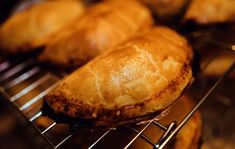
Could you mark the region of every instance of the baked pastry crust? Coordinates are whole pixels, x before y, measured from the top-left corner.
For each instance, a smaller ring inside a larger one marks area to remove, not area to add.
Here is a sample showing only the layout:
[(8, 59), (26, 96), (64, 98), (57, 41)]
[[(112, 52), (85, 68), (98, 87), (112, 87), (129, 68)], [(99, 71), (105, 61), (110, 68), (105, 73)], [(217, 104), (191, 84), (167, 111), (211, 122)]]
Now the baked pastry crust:
[(234, 22), (235, 20), (235, 1), (231, 0), (193, 0), (190, 5), (185, 15), (184, 20), (192, 20), (200, 24), (211, 24), (215, 23)]
[(59, 1), (50, 1), (40, 2), (13, 15), (1, 26), (0, 31), (0, 48), (6, 52), (11, 53), (15, 53), (32, 51), (35, 48), (40, 47), (48, 43), (52, 35), (57, 32), (63, 27), (74, 20), (81, 16), (84, 11), (84, 7), (82, 3), (75, 0), (71, 0), (65, 1), (61, 0)]
[(74, 118), (79, 118), (87, 120), (92, 120), (97, 126), (114, 125), (119, 122), (137, 118), (164, 110), (179, 97), (190, 82), (192, 77), (192, 72), (190, 64), (193, 54), (186, 40), (175, 32), (168, 28), (162, 27), (154, 27), (145, 32), (135, 36), (105, 53), (99, 56), (71, 74), (61, 82), (59, 86), (45, 97), (47, 104), (53, 109), (56, 114), (64, 114), (69, 117)]
[(87, 62), (101, 53), (106, 50), (115, 46), (128, 38), (138, 31), (139, 31), (152, 25), (153, 21), (151, 15), (151, 14), (147, 8), (139, 2), (135, 0), (130, 0), (126, 1), (120, 0), (113, 0), (99, 3), (93, 6), (89, 9), (85, 15), (76, 22), (70, 25), (62, 31), (49, 43), (44, 51), (40, 56), (40, 60), (46, 62), (59, 66), (70, 67), (79, 66)]

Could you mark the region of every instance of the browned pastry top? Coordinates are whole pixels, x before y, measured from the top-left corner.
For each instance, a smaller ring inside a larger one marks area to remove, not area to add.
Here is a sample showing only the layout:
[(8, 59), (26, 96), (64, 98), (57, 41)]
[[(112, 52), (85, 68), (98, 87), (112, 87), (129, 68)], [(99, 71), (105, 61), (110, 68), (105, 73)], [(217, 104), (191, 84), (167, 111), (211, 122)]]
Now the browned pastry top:
[(45, 97), (46, 101), (56, 113), (63, 113), (70, 117), (76, 117), (86, 119), (94, 119), (100, 123), (96, 125), (108, 125), (115, 122), (138, 117), (153, 113), (164, 109), (181, 95), (182, 92), (191, 80), (192, 74), (190, 63), (193, 54), (191, 49), (185, 39), (170, 29), (163, 27), (155, 27), (143, 33), (133, 37), (109, 51), (96, 58), (73, 73), (63, 80), (55, 90)]
[(215, 23), (230, 22), (234, 22), (235, 20), (235, 1), (233, 0), (193, 0), (190, 5), (187, 11), (184, 19), (187, 20), (193, 20), (200, 24), (210, 24)]
[(69, 67), (72, 65), (76, 66), (81, 65), (85, 63), (89, 60), (93, 58), (104, 51), (118, 44), (131, 36), (136, 32), (152, 25), (153, 21), (150, 13), (148, 9), (139, 2), (134, 0), (125, 1), (121, 0), (113, 0), (99, 3), (91, 7), (84, 16), (72, 24), (71, 24), (57, 35), (46, 48), (42, 54), (40, 59), (56, 65)]
[(11, 53), (17, 53), (21, 51), (29, 51), (41, 46), (45, 45), (48, 41), (51, 35), (58, 31), (68, 23), (69, 23), (81, 15), (84, 11), (84, 7), (82, 3), (74, 0), (70, 0), (66, 1), (47, 1), (38, 3), (24, 10), (17, 13), (12, 16), (1, 26), (0, 31), (0, 48), (5, 51)]

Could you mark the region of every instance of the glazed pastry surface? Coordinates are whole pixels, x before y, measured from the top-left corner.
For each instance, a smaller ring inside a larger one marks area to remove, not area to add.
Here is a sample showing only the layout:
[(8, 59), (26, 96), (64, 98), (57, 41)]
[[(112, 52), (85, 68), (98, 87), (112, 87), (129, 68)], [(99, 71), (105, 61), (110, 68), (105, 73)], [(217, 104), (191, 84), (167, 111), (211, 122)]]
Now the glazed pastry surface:
[(91, 119), (95, 121), (96, 125), (110, 125), (114, 123), (131, 119), (162, 111), (179, 97), (190, 82), (192, 77), (192, 72), (190, 64), (192, 59), (193, 54), (191, 49), (186, 40), (171, 29), (164, 27), (155, 27), (133, 37), (121, 44), (99, 56), (74, 72), (62, 81), (57, 88), (44, 98), (45, 100), (54, 111), (58, 114), (64, 114), (69, 117), (85, 119)]

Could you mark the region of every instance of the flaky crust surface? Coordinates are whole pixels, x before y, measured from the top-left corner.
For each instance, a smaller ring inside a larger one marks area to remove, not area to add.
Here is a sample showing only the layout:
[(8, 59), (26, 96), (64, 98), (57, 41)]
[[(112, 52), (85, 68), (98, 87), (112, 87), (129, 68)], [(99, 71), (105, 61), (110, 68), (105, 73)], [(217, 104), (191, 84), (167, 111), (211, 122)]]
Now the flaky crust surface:
[(179, 97), (190, 81), (192, 77), (192, 71), (190, 66), (190, 62), (192, 58), (192, 51), (185, 39), (170, 29), (163, 27), (155, 27), (147, 31), (130, 39), (98, 57), (74, 72), (65, 79), (60, 84), (55, 90), (45, 97), (46, 101), (57, 114), (62, 113), (70, 117), (86, 119), (91, 119), (97, 122), (97, 125), (108, 125), (117, 122), (143, 116), (163, 110)]
[(235, 1), (233, 0), (193, 0), (190, 5), (188, 9), (184, 18), (184, 20), (191, 20), (195, 21), (200, 24), (211, 24), (215, 23), (234, 22), (235, 20)]
[(69, 0), (67, 1), (61, 0), (59, 1), (47, 1), (38, 3), (27, 9), (17, 13), (12, 16), (1, 26), (0, 31), (0, 48), (6, 52), (11, 53), (15, 53), (31, 51), (35, 48), (45, 45), (50, 39), (51, 35), (58, 31), (67, 24), (71, 22), (78, 17), (84, 12), (84, 7), (82, 3), (75, 0)]
[(55, 65), (67, 67), (75, 66), (79, 66), (85, 63), (91, 59), (95, 57), (104, 51), (115, 46), (124, 40), (128, 38), (138, 31), (148, 27), (152, 25), (153, 21), (150, 13), (148, 9), (139, 2), (134, 0), (125, 1), (121, 0), (113, 0), (99, 3), (91, 7), (82, 18), (72, 24), (71, 24), (57, 35), (46, 48), (40, 57), (40, 61), (45, 61), (51, 63)]

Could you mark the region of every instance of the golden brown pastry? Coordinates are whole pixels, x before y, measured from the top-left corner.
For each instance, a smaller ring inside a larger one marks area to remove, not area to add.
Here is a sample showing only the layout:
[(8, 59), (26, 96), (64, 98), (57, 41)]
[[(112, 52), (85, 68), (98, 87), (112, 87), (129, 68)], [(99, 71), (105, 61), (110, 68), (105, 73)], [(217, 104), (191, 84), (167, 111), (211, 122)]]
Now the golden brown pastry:
[[(172, 147), (175, 149), (196, 149), (200, 148), (200, 141), (202, 130), (202, 120), (199, 111), (197, 111), (189, 120), (185, 125), (179, 132), (176, 137), (176, 138)], [(178, 121), (182, 120), (189, 112), (193, 107), (194, 103), (193, 104), (193, 100), (188, 97), (183, 97), (180, 102), (175, 105), (177, 107), (173, 107), (171, 113), (175, 113), (171, 115), (177, 115), (178, 112), (178, 116), (175, 117)]]
[(77, 23), (71, 24), (65, 29), (59, 33), (51, 43), (46, 47), (45, 51), (41, 55), (40, 59), (59, 66), (64, 66), (68, 67), (81, 65), (98, 55), (104, 51), (118, 44), (131, 36), (136, 32), (145, 28), (149, 27), (153, 23), (151, 15), (147, 8), (144, 7), (140, 2), (133, 0), (127, 1), (129, 2), (118, 0), (113, 0), (111, 1), (102, 2), (92, 7), (88, 11)]
[[(226, 52), (226, 53), (221, 50), (221, 53), (220, 53), (217, 51), (216, 51), (218, 55), (217, 57), (213, 59), (203, 72), (203, 75), (206, 75), (204, 76), (209, 78), (207, 79), (213, 79), (221, 77), (231, 66), (235, 60), (235, 54), (231, 52), (232, 53)], [(235, 79), (235, 74), (233, 73), (231, 73), (227, 78)]]
[(190, 5), (187, 11), (184, 19), (187, 20), (192, 20), (200, 24), (210, 24), (215, 23), (230, 22), (234, 22), (235, 20), (235, 1), (233, 0), (193, 0)]
[[(202, 123), (201, 116), (199, 112), (196, 112), (189, 120), (184, 127), (180, 130), (175, 139), (171, 144), (165, 148), (167, 149), (198, 149), (200, 145), (200, 141), (202, 129)], [(173, 121), (177, 121), (178, 123), (187, 115), (194, 105), (194, 100), (187, 96), (183, 96), (181, 99), (173, 104), (171, 109), (168, 115), (161, 120), (160, 121), (161, 124), (165, 124), (165, 125), (169, 124)], [(159, 140), (162, 131), (159, 131), (159, 129), (157, 129), (155, 125), (150, 125), (146, 130), (144, 134), (148, 136), (152, 140)], [(152, 149), (153, 147), (147, 144), (140, 141), (135, 141), (133, 145), (135, 149)]]
[(111, 50), (99, 56), (71, 74), (64, 80), (61, 83), (55, 90), (45, 97), (46, 101), (56, 114), (62, 113), (69, 117), (75, 118), (79, 118), (87, 120), (92, 120), (96, 126), (115, 125), (122, 122), (162, 111), (180, 96), (185, 88), (189, 84), (192, 77), (192, 71), (190, 65), (193, 53), (186, 40), (175, 32), (170, 29), (163, 27), (154, 27), (145, 32), (135, 36)]
[(33, 50), (35, 48), (40, 47), (46, 44), (49, 40), (51, 35), (57, 32), (68, 23), (72, 22), (73, 20), (78, 18), (84, 11), (84, 7), (82, 3), (74, 0), (64, 1), (47, 1), (36, 4), (31, 7), (17, 13), (12, 16), (1, 26), (0, 31), (0, 48), (5, 51), (9, 53), (17, 53), (22, 51), (25, 52)]
[(149, 6), (154, 13), (155, 14), (160, 18), (164, 19), (168, 19), (177, 15), (182, 12), (182, 10), (187, 4), (189, 0), (139, 0), (141, 1), (145, 3), (145, 4)]

